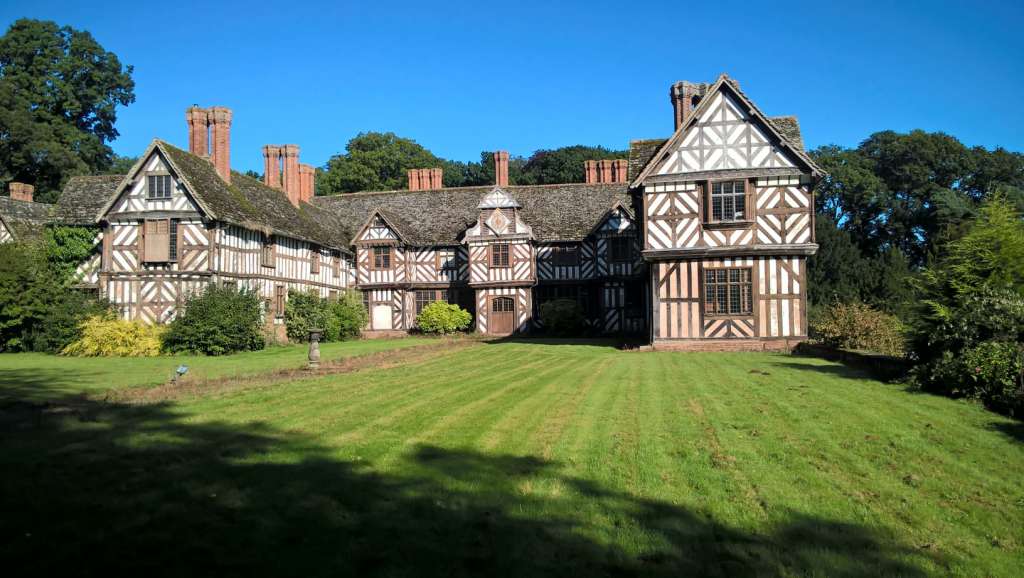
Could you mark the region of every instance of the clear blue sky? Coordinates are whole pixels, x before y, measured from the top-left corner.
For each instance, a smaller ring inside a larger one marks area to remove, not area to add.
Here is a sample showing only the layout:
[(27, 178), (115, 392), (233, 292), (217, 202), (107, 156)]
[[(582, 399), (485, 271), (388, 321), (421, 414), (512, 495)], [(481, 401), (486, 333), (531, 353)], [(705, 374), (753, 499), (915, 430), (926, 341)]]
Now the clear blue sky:
[(481, 150), (507, 149), (516, 155), (575, 143), (625, 148), (630, 139), (665, 137), (672, 131), (668, 86), (675, 80), (710, 81), (727, 71), (768, 115), (797, 114), (809, 147), (830, 143), (853, 146), (876, 130), (940, 129), (970, 144), (1024, 151), (1024, 36), (1024, 2), (770, 2), (748, 5), (738, 2), (371, 2), (81, 2), (7, 0), (0, 8), (0, 21), (5, 27), (20, 16), (47, 19), (91, 31), (101, 44), (135, 67), (137, 101), (119, 113), (116, 153), (135, 156), (154, 136), (185, 145), (184, 108), (193, 103), (234, 108), (232, 159), (235, 168), (262, 170), (261, 144), (298, 143), (304, 161), (321, 165), (359, 131), (391, 131), (414, 139), (443, 157), (473, 161)]

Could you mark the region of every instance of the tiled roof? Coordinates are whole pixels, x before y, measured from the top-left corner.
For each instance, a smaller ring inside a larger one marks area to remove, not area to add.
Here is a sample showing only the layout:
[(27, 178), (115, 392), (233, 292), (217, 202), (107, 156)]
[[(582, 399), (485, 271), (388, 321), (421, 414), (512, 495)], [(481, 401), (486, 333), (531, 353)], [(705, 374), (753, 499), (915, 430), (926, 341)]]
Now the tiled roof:
[(94, 225), (96, 221), (96, 214), (111, 197), (126, 175), (102, 175), (100, 176), (82, 176), (72, 177), (65, 185), (58, 201), (54, 213), (54, 218), (63, 224), (74, 225)]
[(155, 145), (166, 157), (211, 219), (220, 220), (248, 228), (310, 241), (324, 246), (347, 251), (349, 237), (339, 232), (342, 226), (332, 214), (324, 214), (318, 207), (302, 202), (298, 208), (292, 205), (283, 192), (267, 186), (260, 181), (233, 171), (230, 184), (226, 183), (219, 175), (209, 161), (162, 141), (156, 140)]
[(50, 221), (54, 205), (45, 203), (39, 203), (17, 200), (6, 197), (0, 197), (0, 218), (12, 233), (16, 240), (26, 240), (37, 236), (41, 234), (45, 226)]
[[(458, 243), (462, 234), (476, 223), (479, 213), (478, 204), (496, 188), (492, 185), (412, 191), (408, 190), (354, 193), (314, 198), (313, 203), (333, 213), (348, 226), (348, 236), (351, 240), (374, 211), (379, 210), (389, 222), (393, 223), (407, 243), (418, 246)], [(520, 213), (522, 220), (532, 228), (535, 238), (540, 241), (566, 241), (583, 239), (590, 233), (611, 206), (617, 202), (631, 206), (625, 183), (611, 184), (577, 184), (523, 186), (505, 186), (500, 188), (521, 206)]]

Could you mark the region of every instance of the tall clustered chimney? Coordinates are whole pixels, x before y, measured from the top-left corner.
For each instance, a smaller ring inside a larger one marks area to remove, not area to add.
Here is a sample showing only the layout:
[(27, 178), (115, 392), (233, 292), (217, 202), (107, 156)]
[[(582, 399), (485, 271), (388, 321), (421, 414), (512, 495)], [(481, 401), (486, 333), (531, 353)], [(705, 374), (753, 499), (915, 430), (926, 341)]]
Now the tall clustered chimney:
[(224, 107), (212, 107), (208, 109), (211, 129), (211, 159), (216, 170), (223, 180), (227, 183), (231, 183), (230, 148), (230, 134), (232, 118), (232, 111)]
[(407, 171), (408, 179), (408, 186), (410, 191), (423, 190), (431, 190), (443, 188), (443, 168), (425, 168), (423, 169), (410, 169)]
[(497, 151), (494, 153), (495, 167), (495, 184), (500, 187), (503, 186), (508, 186), (509, 168), (509, 153), (506, 151)]
[(197, 156), (207, 158), (209, 155), (209, 143), (208, 139), (209, 131), (209, 118), (208, 111), (194, 105), (186, 110), (186, 120), (188, 124), (188, 128), (189, 152)]
[(305, 202), (309, 202), (314, 195), (314, 188), (315, 170), (313, 166), (306, 164), (300, 164), (299, 167), (300, 177), (299, 200)]
[(290, 144), (286, 144), (281, 147), (284, 160), (283, 165), (283, 187), (286, 195), (293, 205), (298, 206), (298, 202), (300, 195), (299, 154), (300, 150), (298, 145)]
[(670, 99), (672, 103), (674, 112), (674, 125), (676, 130), (687, 121), (707, 89), (707, 84), (703, 83), (692, 83), (688, 81), (679, 81), (672, 85), (670, 89)]
[(585, 182), (589, 184), (610, 183), (623, 183), (627, 181), (628, 167), (628, 161), (625, 159), (615, 159), (611, 160), (590, 160), (584, 161), (585, 167)]
[(266, 145), (263, 147), (264, 163), (264, 183), (269, 187), (277, 189), (281, 189), (281, 147), (274, 145)]
[(627, 182), (628, 174), (628, 161), (625, 159), (617, 159), (611, 162), (614, 162), (613, 169), (613, 182), (619, 183), (623, 183)]
[(9, 194), (11, 199), (28, 202), (33, 202), (34, 194), (34, 186), (19, 182), (9, 182)]

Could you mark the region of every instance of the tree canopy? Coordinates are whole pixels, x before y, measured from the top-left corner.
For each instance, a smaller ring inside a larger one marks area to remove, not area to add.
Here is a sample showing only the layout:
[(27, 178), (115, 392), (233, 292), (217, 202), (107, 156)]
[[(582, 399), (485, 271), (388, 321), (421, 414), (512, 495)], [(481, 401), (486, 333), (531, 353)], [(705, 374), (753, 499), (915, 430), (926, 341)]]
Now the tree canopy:
[(876, 132), (852, 150), (832, 145), (818, 148), (811, 154), (826, 173), (816, 190), (818, 254), (809, 260), (809, 298), (813, 304), (855, 300), (871, 303), (897, 314), (911, 306), (910, 275), (935, 259), (943, 246), (963, 237), (987, 201), (999, 195), (1007, 205), (1024, 209), (1024, 155), (1000, 149), (970, 148), (948, 135), (917, 130), (908, 133)]
[(119, 135), (115, 127), (117, 108), (134, 102), (134, 83), (131, 77), (132, 67), (123, 65), (115, 54), (107, 51), (88, 33), (47, 21), (20, 19), (14, 23), (0, 39), (0, 133), (6, 136), (0, 140), (0, 185), (13, 180), (34, 184), (40, 201), (54, 201), (64, 181), (72, 175), (104, 172), (110, 168), (115, 157), (108, 143)]
[[(390, 133), (368, 132), (359, 134), (348, 142), (344, 153), (333, 156), (317, 177), (317, 194), (325, 195), (370, 190), (396, 190), (408, 187), (407, 174), (408, 169), (442, 167), (444, 187), (488, 185), (494, 182), (493, 151), (480, 152), (480, 160), (467, 162), (448, 160), (438, 156), (413, 140)], [(626, 158), (628, 151), (615, 151), (600, 147), (577, 145), (551, 150), (538, 150), (529, 157), (511, 157), (509, 163), (509, 184), (529, 185), (580, 182), (584, 180), (583, 161), (594, 159)]]

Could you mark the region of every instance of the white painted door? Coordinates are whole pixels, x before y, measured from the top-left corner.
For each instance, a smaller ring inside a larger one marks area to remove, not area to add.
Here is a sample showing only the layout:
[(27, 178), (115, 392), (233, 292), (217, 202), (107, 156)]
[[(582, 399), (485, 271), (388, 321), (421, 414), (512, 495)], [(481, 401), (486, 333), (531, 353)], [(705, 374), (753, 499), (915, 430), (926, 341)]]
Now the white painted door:
[(392, 329), (392, 313), (391, 306), (387, 304), (379, 304), (373, 306), (372, 319), (372, 328), (375, 330), (388, 330)]

